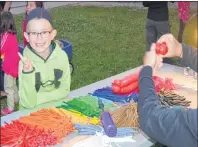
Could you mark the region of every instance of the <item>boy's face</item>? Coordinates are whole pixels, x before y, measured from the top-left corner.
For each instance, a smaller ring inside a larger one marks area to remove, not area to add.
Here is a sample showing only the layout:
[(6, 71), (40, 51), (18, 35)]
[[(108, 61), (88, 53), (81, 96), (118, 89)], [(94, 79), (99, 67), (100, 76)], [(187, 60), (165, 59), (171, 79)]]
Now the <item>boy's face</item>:
[(36, 3), (33, 1), (29, 1), (31, 2), (27, 2), (26, 9), (27, 16), (33, 9), (37, 8), (36, 7)]
[(27, 29), (24, 35), (26, 39), (30, 44), (33, 49), (39, 54), (42, 54), (46, 52), (49, 52), (50, 48), (51, 41), (55, 38), (56, 34), (56, 30), (54, 30), (48, 20), (44, 19), (32, 19), (34, 20), (30, 20), (27, 25)]

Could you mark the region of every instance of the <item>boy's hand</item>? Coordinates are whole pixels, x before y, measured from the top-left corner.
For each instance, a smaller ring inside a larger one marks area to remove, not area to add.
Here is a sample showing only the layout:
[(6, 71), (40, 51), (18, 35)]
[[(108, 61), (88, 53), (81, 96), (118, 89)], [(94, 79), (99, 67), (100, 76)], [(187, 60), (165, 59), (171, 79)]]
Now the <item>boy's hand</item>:
[(144, 66), (150, 66), (154, 69), (156, 70), (157, 69), (161, 67), (162, 65), (162, 57), (156, 54), (156, 45), (154, 44), (152, 44), (150, 51), (146, 52), (145, 56), (144, 57), (143, 62)]
[(161, 36), (157, 42), (158, 43), (166, 42), (167, 48), (168, 46), (168, 50), (167, 54), (161, 56), (164, 58), (165, 57), (170, 57), (168, 58), (175, 57), (182, 57), (182, 45), (176, 40), (172, 34), (166, 34), (162, 36)]
[(31, 61), (29, 57), (27, 58), (23, 57), (19, 52), (18, 54), (23, 63), (23, 71), (25, 72), (29, 72), (33, 71), (33, 67)]

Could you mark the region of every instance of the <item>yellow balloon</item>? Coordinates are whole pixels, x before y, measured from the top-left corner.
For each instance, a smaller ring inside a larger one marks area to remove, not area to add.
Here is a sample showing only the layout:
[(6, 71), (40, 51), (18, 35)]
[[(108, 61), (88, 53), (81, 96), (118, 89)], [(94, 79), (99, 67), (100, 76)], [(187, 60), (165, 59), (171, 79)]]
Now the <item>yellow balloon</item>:
[(183, 33), (184, 37), (183, 36), (184, 40), (184, 43), (188, 45), (195, 46), (193, 47), (197, 48), (198, 42), (197, 34), (198, 34), (197, 26), (198, 24), (197, 25), (198, 18), (196, 13), (195, 15), (191, 17), (189, 21), (186, 25), (185, 29), (184, 30), (184, 35)]

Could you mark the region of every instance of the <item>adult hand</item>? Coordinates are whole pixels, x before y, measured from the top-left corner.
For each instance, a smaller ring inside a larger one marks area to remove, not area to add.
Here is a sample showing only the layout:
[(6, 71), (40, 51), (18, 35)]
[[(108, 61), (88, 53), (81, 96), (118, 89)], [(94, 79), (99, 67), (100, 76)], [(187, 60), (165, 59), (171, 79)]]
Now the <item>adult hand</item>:
[(29, 72), (33, 71), (33, 67), (31, 61), (29, 57), (27, 59), (20, 54), (19, 52), (18, 54), (23, 63), (23, 72)]
[(150, 51), (146, 52), (144, 57), (143, 62), (144, 66), (150, 66), (155, 70), (156, 70), (162, 66), (162, 61), (163, 61), (161, 56), (157, 55), (156, 52), (156, 44), (152, 44)]
[(165, 42), (168, 48), (168, 50), (167, 54), (163, 55), (159, 55), (163, 57), (163, 58), (166, 57), (170, 58), (173, 57), (182, 57), (182, 46), (175, 38), (172, 34), (166, 34), (162, 36), (161, 36), (157, 42), (158, 43), (160, 43)]

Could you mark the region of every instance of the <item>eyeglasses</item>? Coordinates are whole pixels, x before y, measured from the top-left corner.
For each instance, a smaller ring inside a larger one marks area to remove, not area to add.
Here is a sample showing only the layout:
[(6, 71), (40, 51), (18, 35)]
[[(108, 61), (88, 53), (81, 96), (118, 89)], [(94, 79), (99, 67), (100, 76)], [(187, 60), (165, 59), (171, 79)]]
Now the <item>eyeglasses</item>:
[(39, 34), (42, 38), (48, 38), (51, 33), (53, 30), (49, 31), (44, 31), (39, 33), (37, 32), (27, 32), (27, 33), (29, 36), (30, 37), (34, 39), (38, 37)]

